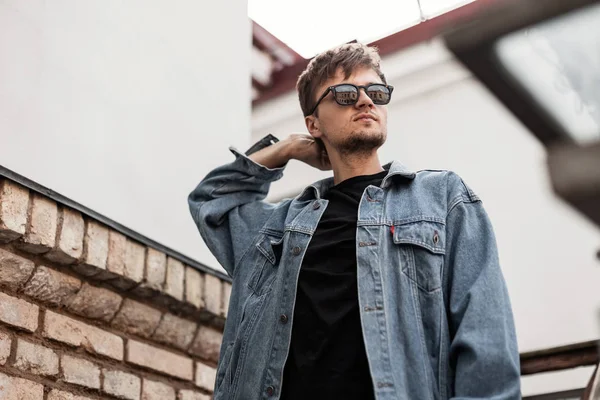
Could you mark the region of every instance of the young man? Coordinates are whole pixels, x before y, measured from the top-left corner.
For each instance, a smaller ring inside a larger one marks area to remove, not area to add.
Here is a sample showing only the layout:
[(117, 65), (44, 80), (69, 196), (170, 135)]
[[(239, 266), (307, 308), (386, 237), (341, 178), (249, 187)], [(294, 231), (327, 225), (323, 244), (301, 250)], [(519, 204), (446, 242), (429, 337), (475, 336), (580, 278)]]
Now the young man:
[[(232, 148), (236, 160), (209, 173), (189, 196), (189, 208), (205, 242), (234, 281), (217, 372), (214, 400), (299, 399), (389, 400), (394, 399), (520, 399), (520, 368), (512, 310), (499, 264), (493, 230), (480, 200), (456, 174), (446, 171), (411, 172), (395, 161), (382, 167), (377, 152), (387, 136), (387, 109), (394, 88), (387, 86), (376, 50), (360, 44), (348, 44), (316, 56), (297, 81), (300, 101), (309, 135), (292, 135), (281, 141), (268, 135), (244, 155)], [(282, 177), (285, 164), (294, 158), (319, 169), (333, 169), (333, 177), (309, 185), (297, 197), (274, 204), (264, 201), (272, 182)]]

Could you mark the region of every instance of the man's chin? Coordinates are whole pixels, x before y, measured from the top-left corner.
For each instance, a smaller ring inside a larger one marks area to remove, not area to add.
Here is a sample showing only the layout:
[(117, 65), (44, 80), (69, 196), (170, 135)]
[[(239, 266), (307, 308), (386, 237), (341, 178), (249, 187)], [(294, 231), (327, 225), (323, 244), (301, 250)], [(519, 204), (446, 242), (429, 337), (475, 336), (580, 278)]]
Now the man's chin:
[(386, 138), (386, 134), (378, 130), (374, 131), (365, 130), (360, 132), (356, 132), (348, 136), (343, 143), (340, 143), (339, 149), (342, 154), (360, 154), (362, 155), (369, 154), (375, 151), (385, 143)]

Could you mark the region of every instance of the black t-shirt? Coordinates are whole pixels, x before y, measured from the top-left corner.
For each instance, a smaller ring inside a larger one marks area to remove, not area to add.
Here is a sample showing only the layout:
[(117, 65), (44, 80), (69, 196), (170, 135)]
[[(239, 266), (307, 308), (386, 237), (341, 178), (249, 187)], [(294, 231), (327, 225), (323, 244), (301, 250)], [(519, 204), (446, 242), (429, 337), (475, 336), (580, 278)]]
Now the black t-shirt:
[(281, 400), (312, 400), (327, 399), (366, 400), (375, 399), (361, 327), (358, 298), (356, 250), (356, 234), (359, 203), (365, 188), (370, 185), (379, 186), (388, 171), (383, 171), (377, 174), (352, 177), (334, 186), (324, 196), (329, 202), (306, 251), (299, 276), (294, 314), (290, 349), (284, 372)]

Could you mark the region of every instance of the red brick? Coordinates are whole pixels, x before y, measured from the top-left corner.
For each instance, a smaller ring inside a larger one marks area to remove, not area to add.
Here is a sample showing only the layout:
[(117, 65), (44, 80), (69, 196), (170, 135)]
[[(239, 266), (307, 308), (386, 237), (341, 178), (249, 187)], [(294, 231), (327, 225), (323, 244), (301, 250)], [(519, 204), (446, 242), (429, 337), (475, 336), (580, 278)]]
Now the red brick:
[(83, 256), (80, 264), (73, 266), (75, 270), (83, 275), (89, 276), (93, 276), (101, 272), (106, 270), (106, 266), (108, 255), (108, 240), (109, 234), (108, 228), (93, 220), (88, 220), (86, 232), (84, 238)]
[(179, 378), (189, 380), (193, 380), (193, 362), (190, 358), (182, 356), (133, 340), (128, 340), (127, 345), (127, 361), (133, 364), (144, 367)]
[(187, 349), (194, 338), (197, 326), (197, 324), (193, 322), (176, 316), (172, 314), (165, 314), (152, 338), (156, 341), (170, 345), (180, 349)]
[(141, 284), (135, 288), (135, 293), (143, 297), (147, 297), (159, 295), (163, 288), (166, 274), (166, 254), (152, 248), (148, 247), (146, 256), (144, 278)]
[(223, 284), (223, 302), (222, 315), (226, 318), (228, 314), (229, 307), (232, 288), (232, 284), (229, 282), (224, 281)]
[(16, 359), (13, 366), (23, 371), (38, 375), (51, 376), (57, 375), (59, 371), (59, 359), (55, 352), (48, 348), (19, 339), (18, 339), (16, 355)]
[(202, 393), (190, 390), (180, 390), (178, 396), (177, 400), (210, 400), (210, 396)]
[(192, 354), (211, 361), (217, 362), (219, 358), (220, 348), (223, 336), (221, 332), (211, 327), (204, 326), (200, 326), (194, 341), (189, 351)]
[(63, 375), (63, 380), (66, 382), (94, 389), (100, 389), (100, 370), (98, 366), (89, 361), (77, 358), (67, 355), (63, 355), (61, 358), (61, 364)]
[(39, 310), (38, 306), (17, 298), (9, 296), (4, 293), (0, 292), (0, 321), (23, 329), (32, 332), (36, 330), (38, 325), (38, 316)]
[(222, 281), (217, 277), (213, 275), (206, 273), (204, 276), (205, 283), (204, 288), (204, 300), (206, 309), (213, 314), (217, 315), (221, 315), (222, 303)]
[(142, 392), (141, 400), (175, 400), (175, 392), (174, 388), (160, 382), (152, 381), (147, 379), (143, 379)]
[(144, 271), (146, 251), (146, 247), (136, 242), (127, 239), (124, 264), (123, 265), (123, 274), (116, 279), (110, 281), (111, 284), (120, 289), (127, 290), (136, 285), (142, 282), (144, 275)]
[(199, 387), (206, 390), (213, 391), (216, 378), (216, 369), (200, 362), (196, 362), (196, 369), (195, 384)]
[(113, 327), (122, 331), (148, 338), (151, 336), (156, 329), (161, 319), (161, 311), (130, 299), (126, 298), (120, 310), (112, 321), (111, 324)]
[(53, 270), (44, 266), (40, 266), (36, 270), (34, 274), (25, 287), (24, 294), (35, 299), (57, 306), (62, 304), (73, 296), (81, 287), (81, 281), (71, 276)]
[(201, 273), (194, 268), (188, 266), (185, 270), (185, 301), (190, 304), (199, 309), (204, 307), (203, 292), (203, 277)]
[(120, 371), (118, 371), (103, 369), (103, 378), (104, 376), (102, 392), (106, 393), (122, 399), (131, 400), (140, 400), (141, 381), (140, 378), (134, 375)]
[(77, 211), (61, 207), (61, 214), (59, 232), (57, 239), (56, 247), (46, 254), (46, 257), (52, 261), (64, 264), (71, 264), (80, 259), (83, 252), (83, 241), (85, 228), (83, 219), (80, 213)]
[(92, 400), (91, 398), (82, 396), (75, 395), (67, 392), (56, 389), (52, 389), (48, 395), (48, 399), (46, 400)]
[(85, 282), (79, 292), (69, 300), (68, 308), (71, 312), (84, 317), (92, 319), (97, 319), (108, 322), (112, 319), (118, 310), (122, 300), (121, 296), (107, 289), (95, 287), (88, 284)]
[(164, 288), (164, 293), (179, 301), (183, 301), (184, 287), (185, 270), (185, 266), (179, 261), (168, 256), (167, 265), (166, 280)]
[(32, 273), (34, 268), (34, 264), (33, 262), (2, 249), (0, 249), (0, 286), (15, 290), (19, 288), (28, 280)]
[(25, 233), (26, 229), (29, 200), (29, 190), (8, 180), (4, 179), (0, 181), (0, 243), (6, 243), (22, 237)]
[(82, 347), (88, 352), (106, 356), (118, 360), (123, 360), (124, 347), (122, 338), (114, 334), (54, 312), (47, 310), (44, 319), (44, 323), (43, 336), (67, 344), (78, 347)]
[(55, 238), (57, 230), (58, 216), (58, 209), (55, 202), (38, 194), (34, 194), (32, 198), (31, 215), (29, 221), (29, 226), (17, 246), (22, 249), (31, 253), (37, 254), (41, 254), (51, 250), (55, 244)]
[(12, 341), (10, 336), (7, 333), (0, 331), (0, 365), (4, 365), (8, 359), (10, 355), (11, 351), (11, 345)]
[(0, 372), (0, 398), (3, 400), (43, 400), (44, 394), (44, 388), (42, 384), (37, 383), (24, 379), (6, 375)]

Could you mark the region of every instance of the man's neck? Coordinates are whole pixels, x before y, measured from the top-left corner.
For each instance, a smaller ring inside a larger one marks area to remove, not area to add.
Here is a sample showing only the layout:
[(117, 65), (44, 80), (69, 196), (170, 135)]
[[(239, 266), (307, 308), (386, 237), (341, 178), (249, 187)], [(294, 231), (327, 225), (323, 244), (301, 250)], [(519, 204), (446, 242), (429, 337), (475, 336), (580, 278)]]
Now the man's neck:
[(376, 174), (384, 170), (380, 163), (378, 154), (375, 152), (367, 156), (363, 155), (357, 156), (343, 156), (337, 155), (333, 157), (330, 156), (330, 160), (332, 164), (334, 175), (334, 184), (337, 184), (348, 179), (356, 176)]

